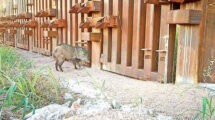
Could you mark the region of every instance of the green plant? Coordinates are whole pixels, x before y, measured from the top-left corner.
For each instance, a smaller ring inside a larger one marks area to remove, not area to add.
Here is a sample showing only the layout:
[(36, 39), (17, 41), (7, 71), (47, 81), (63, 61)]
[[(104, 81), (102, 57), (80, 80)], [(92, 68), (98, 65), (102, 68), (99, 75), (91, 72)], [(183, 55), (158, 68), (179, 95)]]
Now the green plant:
[(43, 67), (36, 69), (33, 66), (33, 62), (28, 60), (27, 58), (19, 57), (16, 53), (13, 48), (7, 47), (0, 47), (0, 102), (0, 110), (5, 107), (14, 107), (11, 111), (15, 113), (19, 110), (23, 111), (21, 116), (24, 120), (26, 113), (30, 112), (30, 111), (34, 113), (36, 108), (39, 108), (45, 105), (47, 105), (54, 102), (60, 102), (59, 99), (59, 80), (55, 78), (54, 74), (51, 68), (49, 67)]
[(100, 90), (101, 93), (104, 93), (106, 89), (105, 86), (106, 81), (105, 80), (100, 84), (101, 83), (97, 82), (98, 81), (94, 79), (92, 75), (88, 72), (86, 71), (88, 75), (91, 79), (93, 81), (89, 82), (93, 85), (95, 85), (93, 86)]
[(210, 120), (214, 119), (215, 113), (215, 106), (213, 106), (212, 102), (213, 104), (213, 98), (211, 97), (207, 98), (209, 97), (204, 97), (202, 101), (202, 110), (200, 110), (198, 114), (195, 116), (194, 120), (197, 120), (198, 119), (200, 115), (202, 115), (202, 119), (205, 120)]
[(137, 106), (138, 104), (142, 104), (143, 102), (143, 98), (141, 97), (137, 97), (133, 100), (132, 101), (133, 105)]
[[(202, 119), (205, 120), (205, 119), (210, 120), (215, 119), (214, 116), (215, 118), (215, 106), (213, 106), (213, 96), (208, 95), (210, 96), (208, 97), (204, 97), (202, 100), (202, 111), (201, 109), (197, 115), (196, 115), (194, 119), (197, 119), (202, 113)], [(210, 59), (209, 61), (209, 65), (203, 70), (204, 82), (207, 82), (205, 81), (209, 79), (211, 80), (215, 79), (213, 71), (214, 66), (215, 62), (215, 59)], [(204, 87), (202, 88), (206, 89), (212, 93), (213, 92), (214, 94), (215, 90), (210, 88)]]
[[(183, 116), (186, 113), (190, 113), (188, 112), (194, 113), (194, 111), (196, 115), (194, 116), (193, 120), (197, 120), (201, 119), (206, 120), (211, 120), (215, 119), (214, 116), (215, 118), (215, 105), (213, 105), (213, 96), (209, 95), (207, 96), (209, 97), (203, 97), (202, 100), (202, 108), (200, 109), (188, 109), (184, 111), (180, 114), (178, 115), (176, 119), (179, 120), (184, 119)], [(196, 87), (191, 87), (187, 88), (179, 94), (182, 95), (184, 92), (188, 92), (186, 91), (196, 88), (211, 91), (209, 92), (214, 93), (215, 91), (214, 89), (209, 88), (205, 86), (194, 86)]]

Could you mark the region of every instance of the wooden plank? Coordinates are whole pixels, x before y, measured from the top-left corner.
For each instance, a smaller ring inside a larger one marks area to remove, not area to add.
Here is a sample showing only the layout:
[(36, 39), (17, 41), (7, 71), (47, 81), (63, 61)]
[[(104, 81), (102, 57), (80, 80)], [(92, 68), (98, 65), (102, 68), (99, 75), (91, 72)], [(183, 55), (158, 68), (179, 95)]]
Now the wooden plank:
[[(36, 52), (38, 51), (36, 50), (37, 48), (38, 34), (39, 23), (37, 28), (35, 28), (34, 44), (34, 48), (33, 51)], [(34, 0), (34, 7), (33, 5), (34, 9), (34, 16), (36, 14), (38, 10), (37, 6), (38, 2), (37, 4), (38, 0)], [(35, 20), (38, 20), (36, 19), (38, 18), (34, 17)]]
[[(154, 5), (147, 4), (146, 21), (146, 30), (145, 35), (146, 33), (145, 40), (145, 44), (144, 48), (147, 49), (152, 49), (152, 43), (149, 41), (153, 41), (153, 23), (152, 25), (153, 17), (154, 9)], [(151, 51), (144, 51), (144, 69), (147, 71), (151, 72), (152, 61), (151, 57), (152, 53)]]
[[(108, 49), (109, 43), (109, 35), (108, 37), (109, 33), (109, 31), (106, 27), (106, 29), (103, 29), (103, 49), (102, 58), (103, 62), (108, 62), (108, 54), (109, 56), (108, 51), (109, 47)], [(104, 16), (108, 16), (109, 14), (109, 0), (104, 0), (104, 14), (103, 12)], [(105, 67), (104, 65), (103, 67)]]
[(122, 21), (123, 17), (122, 19), (123, 11), (123, 0), (118, 0), (119, 4), (118, 2), (118, 8), (119, 14), (118, 12), (119, 17), (118, 15), (119, 18), (120, 26), (118, 29), (118, 33), (117, 48), (117, 64), (121, 64), (121, 58), (122, 52), (121, 54), (122, 46)]
[(179, 83), (196, 83), (197, 77), (197, 72), (198, 64), (195, 63), (198, 63), (198, 41), (195, 40), (198, 40), (198, 35), (199, 33), (198, 26), (180, 26), (179, 32), (178, 49), (177, 65), (176, 82)]
[[(89, 14), (85, 14), (81, 17), (83, 17), (83, 20), (89, 16), (91, 15)], [(91, 32), (91, 28), (87, 29), (82, 30), (85, 32)], [(87, 45), (89, 44), (81, 44), (81, 46), (85, 46), (89, 48), (90, 47), (92, 47)], [(88, 1), (89, 0), (83, 0), (84, 3)], [(85, 42), (83, 40), (80, 41)], [(89, 65), (88, 64), (88, 66), (89, 66)]]
[(101, 33), (97, 33), (87, 32), (82, 32), (81, 35), (82, 40), (87, 41), (100, 42), (101, 38)]
[[(91, 64), (92, 68), (101, 69), (100, 57), (101, 55), (101, 42), (92, 42), (92, 54), (91, 58), (92, 58)], [(102, 13), (100, 12), (98, 13), (94, 13), (93, 12), (92, 17), (101, 17)], [(100, 29), (94, 28), (93, 27), (92, 32), (96, 33), (100, 33), (102, 31)], [(94, 0), (97, 1), (102, 1), (100, 0)]]
[[(50, 38), (51, 40), (51, 44), (52, 44), (51, 48), (53, 51), (60, 42), (58, 37), (54, 37)], [(58, 5), (59, 7), (60, 5), (57, 0), (52, 0), (50, 6), (52, 9), (58, 9)], [(50, 20), (56, 20), (57, 19), (59, 14), (61, 13), (57, 12), (56, 17), (51, 18)], [(58, 29), (56, 28), (50, 28), (47, 30), (54, 31), (58, 31)], [(57, 36), (61, 33), (57, 32)], [(60, 11), (59, 9), (58, 11)]]
[(89, 14), (93, 13), (97, 13), (101, 12), (101, 5), (100, 7), (101, 3), (100, 1), (92, 0), (94, 1), (89, 1), (83, 4), (81, 4), (81, 8), (76, 12), (80, 13)]
[(158, 55), (156, 51), (156, 49), (157, 51), (159, 47), (160, 31), (160, 27), (161, 11), (161, 6), (157, 5), (154, 5), (154, 9), (153, 22), (153, 41), (151, 41), (152, 43), (152, 68), (151, 68), (153, 72), (157, 72), (158, 70)]
[[(48, 47), (47, 44), (46, 39), (48, 39), (44, 37), (44, 32), (45, 28), (43, 28), (41, 29), (42, 33), (42, 43), (43, 47), (42, 48), (44, 54), (45, 52), (48, 48), (46, 47)], [(43, 10), (45, 10), (46, 12), (47, 8), (47, 0), (43, 0)], [(44, 21), (48, 18), (42, 18), (42, 22), (46, 22)]]
[[(68, 0), (63, 0), (62, 2), (62, 6), (65, 6), (61, 8), (62, 10), (62, 18), (66, 20), (67, 23), (67, 8), (66, 1)], [(65, 44), (69, 43), (67, 41), (67, 35), (68, 31), (67, 30), (67, 26), (61, 29), (63, 29), (63, 43), (67, 43)]]
[(168, 51), (167, 60), (165, 61), (166, 63), (165, 62), (166, 66), (165, 66), (166, 68), (164, 69), (168, 69), (165, 72), (164, 78), (164, 82), (172, 83), (176, 82), (174, 80), (176, 79), (172, 77), (176, 77), (172, 75), (175, 73), (173, 73), (174, 71), (173, 66), (174, 68), (174, 54), (175, 46), (176, 30), (176, 25), (169, 25), (169, 34), (168, 47)]
[[(71, 31), (72, 35), (71, 33), (72, 39), (72, 43), (71, 43), (74, 47), (76, 42), (78, 39), (78, 31), (77, 33), (78, 29), (78, 21), (77, 23), (78, 18), (77, 14), (71, 14), (72, 18), (71, 20), (72, 20), (71, 26), (72, 25), (71, 29), (73, 29)], [(72, 6), (76, 4), (78, 1), (79, 0), (72, 0)]]
[[(112, 28), (108, 28), (108, 62), (111, 62), (112, 56)], [(108, 11), (108, 16), (112, 16), (113, 12), (113, 0), (109, 0)]]
[[(131, 39), (133, 39), (132, 43), (133, 41), (132, 48), (132, 66), (134, 69), (138, 69), (139, 59), (138, 60), (139, 56), (139, 52), (141, 48), (139, 48), (140, 33), (139, 29), (140, 31), (140, 16), (142, 15), (141, 12), (141, 0), (134, 0), (134, 6), (137, 6), (135, 7), (134, 8), (133, 24), (133, 38)], [(143, 30), (142, 32), (144, 32)]]
[[(29, 36), (29, 51), (32, 51), (33, 45), (33, 36), (34, 38), (33, 33), (33, 28), (32, 30), (32, 36)], [(28, 6), (27, 8), (27, 12), (32, 13), (32, 20), (33, 18), (33, 10), (32, 6), (30, 7)], [(30, 3), (30, 2), (31, 1), (26, 1), (27, 3), (28, 4)], [(34, 3), (33, 2), (33, 0), (31, 2), (31, 3)]]
[[(60, 12), (60, 17), (58, 17), (58, 19), (62, 19), (63, 17), (64, 10), (62, 9), (64, 8), (63, 5), (63, 1), (66, 1), (64, 0), (60, 0), (59, 10)], [(60, 37), (59, 35), (60, 40), (60, 43), (64, 43), (64, 33), (63, 28), (59, 28), (60, 32)]]
[(199, 24), (201, 19), (201, 11), (199, 10), (194, 10), (188, 9), (190, 10), (173, 10), (168, 13), (167, 22), (170, 24)]
[[(50, 55), (51, 55), (52, 51), (53, 53), (53, 47), (52, 49), (53, 45), (52, 46), (53, 42), (52, 44), (52, 38), (46, 38), (48, 39), (47, 46), (47, 50), (48, 50), (47, 54)], [(50, 0), (47, 0), (47, 4), (46, 2), (47, 6), (46, 5), (47, 9), (50, 9), (51, 11), (52, 7), (51, 5), (52, 5)], [(47, 18), (47, 21), (50, 21), (51, 18)], [(49, 29), (50, 28), (46, 29), (49, 30)]]
[[(76, 32), (77, 34), (78, 23), (76, 22), (77, 20), (77, 14), (72, 14), (72, 45), (75, 46), (75, 42), (79, 39), (77, 39), (77, 35)], [(76, 4), (76, 0), (72, 0), (72, 5), (75, 5)]]
[[(120, 44), (119, 42), (118, 44), (119, 35), (119, 29), (122, 27), (120, 26), (117, 28), (113, 28), (112, 31), (112, 46), (111, 44), (112, 48), (112, 52), (111, 50), (112, 54), (111, 52), (112, 57), (111, 59), (112, 65), (114, 68), (117, 63), (117, 53), (118, 55), (117, 49), (119, 43)], [(118, 16), (119, 18), (119, 4), (120, 0), (114, 0), (113, 3), (113, 10), (112, 12), (113, 16)]]
[(71, 14), (69, 14), (69, 11), (71, 7), (71, 2), (70, 4), (71, 0), (67, 0), (66, 2), (67, 8), (67, 12), (66, 10), (67, 14), (66, 16), (67, 24), (67, 43), (71, 45)]
[(128, 35), (128, 18), (129, 10), (128, 12), (129, 8), (129, 1), (131, 0), (123, 0), (123, 6), (122, 10), (123, 8), (122, 23), (122, 39), (121, 43), (123, 47), (122, 46), (122, 50), (121, 53), (122, 51), (121, 63), (124, 67), (127, 66), (127, 49), (128, 45), (127, 47)]
[(146, 11), (147, 5), (142, 1), (141, 1), (140, 16), (140, 22), (139, 20), (140, 24), (140, 27), (138, 28), (139, 30), (139, 39), (138, 37), (139, 41), (137, 42), (139, 42), (138, 51), (138, 69), (143, 69), (144, 67), (144, 53), (141, 49), (145, 47), (145, 40), (146, 24)]
[[(62, 13), (61, 6), (62, 0), (58, 0), (57, 3), (58, 14), (56, 18), (57, 19), (62, 18)], [(62, 44), (62, 33), (61, 28), (57, 28), (58, 34), (57, 40), (57, 44)]]
[(170, 2), (183, 3), (196, 2), (201, 0), (169, 0)]
[(199, 78), (199, 82), (215, 83), (214, 75), (215, 71), (214, 70), (214, 66), (212, 66), (213, 69), (210, 74), (211, 76), (211, 78), (202, 76), (208, 73), (203, 71), (210, 66), (210, 61), (214, 60), (214, 56), (215, 52), (214, 48), (215, 42), (214, 44), (215, 36), (215, 31), (214, 33), (215, 26), (214, 22), (215, 16), (215, 9), (214, 0), (209, 0), (207, 1), (202, 1), (202, 11), (203, 13), (200, 28), (200, 36), (199, 57), (199, 70), (198, 74)]
[[(170, 69), (167, 69), (167, 64), (166, 60), (168, 60), (167, 58), (168, 52), (169, 54), (168, 47), (173, 47), (171, 46), (175, 44), (168, 44), (169, 40), (169, 31), (172, 32), (169, 30), (169, 26), (166, 21), (167, 21), (167, 18), (168, 12), (170, 9), (170, 5), (162, 5), (161, 8), (161, 20), (160, 29), (160, 33), (159, 48), (160, 51), (157, 51), (156, 51), (158, 55), (158, 72), (160, 75), (160, 79), (159, 81), (167, 83), (167, 71)], [(162, 50), (167, 52), (159, 52), (161, 51), (162, 51)], [(174, 39), (170, 41), (175, 41), (175, 39)], [(173, 50), (174, 52), (174, 49)]]
[[(81, 13), (76, 15), (78, 15), (78, 22), (77, 20), (78, 24), (79, 25), (80, 25), (82, 21), (82, 18), (83, 14)], [(77, 40), (80, 41), (81, 41), (81, 35), (82, 29), (78, 27), (78, 36)], [(82, 0), (78, 0), (78, 3), (82, 3)], [(76, 45), (78, 45), (77, 43)]]
[[(40, 29), (41, 33), (41, 40), (40, 43), (41, 41), (40, 45), (42, 46), (40, 46), (42, 54), (44, 51), (45, 45), (43, 37), (43, 29), (44, 28)], [(41, 5), (40, 3), (41, 7), (41, 10), (45, 10), (45, 0), (41, 0)], [(39, 19), (41, 20), (41, 24), (42, 22), (43, 24), (44, 18)]]
[(129, 19), (132, 18), (133, 18), (134, 14), (134, 0), (129, 0), (128, 16), (128, 26), (127, 30), (128, 28), (128, 34), (127, 32), (128, 37), (127, 44), (127, 66), (132, 66), (132, 52), (133, 38), (133, 19)]
[[(81, 22), (84, 21), (86, 15), (87, 17), (87, 14), (86, 14), (81, 14), (81, 21), (80, 19)], [(86, 31), (87, 33), (87, 29), (82, 28), (81, 31), (82, 32)], [(83, 41), (81, 37), (80, 36), (79, 42), (83, 42), (84, 40)], [(88, 1), (82, 0), (81, 1), (81, 3), (84, 3)], [(79, 44), (79, 46), (83, 46), (85, 44)]]
[(160, 4), (168, 4), (169, 3), (168, 0), (144, 0), (144, 3), (157, 4), (157, 5)]
[[(199, 25), (180, 25), (179, 27), (178, 46), (177, 58), (176, 75), (176, 83), (197, 83), (198, 81), (198, 67), (199, 59), (198, 61), (199, 56), (199, 52), (198, 54), (199, 48)], [(197, 2), (195, 3), (188, 3), (185, 5), (181, 5), (181, 9), (193, 9), (200, 10), (201, 8), (200, 3), (201, 5), (201, 2)]]
[[(38, 29), (39, 32), (38, 37), (39, 35), (38, 39), (39, 37), (38, 42), (38, 52), (41, 53), (41, 49), (40, 51), (41, 47), (41, 29)], [(42, 5), (41, 1), (43, 0), (39, 0), (38, 3), (38, 7), (39, 11), (38, 9), (39, 12), (42, 8), (40, 7), (42, 6), (41, 3)], [(38, 24), (41, 24), (41, 18), (38, 18), (38, 22), (39, 20)]]
[[(35, 40), (36, 38), (36, 47), (35, 45), (36, 49), (35, 48), (36, 51), (34, 52), (38, 52), (39, 44), (39, 28), (40, 30), (39, 24), (40, 26), (38, 19), (39, 21), (39, 18), (35, 18), (38, 22), (38, 28), (36, 30), (37, 34)], [(35, 12), (36, 14), (39, 10), (39, 5), (38, 7), (39, 1), (40, 0), (36, 0), (35, 3), (36, 3), (35, 6), (36, 10)]]
[[(70, 31), (68, 35), (71, 37), (68, 37), (70, 42), (69, 41), (70, 45), (73, 45), (73, 23), (74, 19), (73, 18), (73, 14), (69, 14), (68, 20), (69, 18), (68, 22), (69, 20), (70, 25), (68, 25), (69, 29), (69, 31)], [(73, 5), (73, 1), (75, 0), (68, 0), (69, 3), (68, 3), (70, 7), (67, 7), (71, 9)]]

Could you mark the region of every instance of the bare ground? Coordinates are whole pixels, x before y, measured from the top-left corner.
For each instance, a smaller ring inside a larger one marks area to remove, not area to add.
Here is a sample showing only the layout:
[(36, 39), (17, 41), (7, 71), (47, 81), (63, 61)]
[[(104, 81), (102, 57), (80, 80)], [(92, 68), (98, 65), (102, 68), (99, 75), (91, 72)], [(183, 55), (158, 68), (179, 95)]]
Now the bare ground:
[[(43, 56), (36, 53), (28, 52), (23, 50), (17, 49), (17, 52), (22, 56), (24, 56), (34, 61), (36, 66), (42, 66), (47, 65), (52, 67), (57, 77), (61, 78), (62, 81), (72, 79), (70, 80), (86, 81), (90, 81), (93, 79), (101, 84), (105, 79), (105, 86), (107, 94), (110, 98), (118, 100), (123, 104), (129, 104), (136, 100), (136, 99), (141, 97), (143, 100), (143, 104), (148, 107), (153, 109), (157, 112), (161, 113), (165, 115), (171, 116), (174, 118), (178, 117), (182, 112), (193, 109), (197, 110), (201, 109), (202, 96), (203, 97), (208, 95), (208, 92), (206, 90), (197, 88), (198, 85), (194, 85), (186, 84), (182, 85), (166, 84), (162, 84), (157, 82), (143, 81), (119, 75), (113, 73), (95, 69), (85, 68), (79, 70), (75, 70), (72, 64), (68, 62), (64, 63), (63, 68), (65, 72), (57, 72), (54, 68), (54, 60), (50, 57)], [(193, 111), (184, 113), (180, 119), (190, 119), (192, 118), (197, 114)]]

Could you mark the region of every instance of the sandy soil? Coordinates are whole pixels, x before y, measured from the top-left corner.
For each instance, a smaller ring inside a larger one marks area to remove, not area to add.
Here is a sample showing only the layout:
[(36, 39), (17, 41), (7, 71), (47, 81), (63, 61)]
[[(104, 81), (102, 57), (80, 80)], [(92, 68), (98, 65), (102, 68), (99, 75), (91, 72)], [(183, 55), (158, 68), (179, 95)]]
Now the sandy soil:
[[(162, 113), (165, 115), (171, 116), (175, 118), (180, 114), (185, 111), (193, 109), (201, 109), (202, 98), (208, 94), (206, 90), (197, 88), (198, 85), (183, 85), (163, 84), (155, 82), (145, 81), (138, 80), (119, 75), (113, 73), (100, 70), (92, 69), (88, 68), (84, 68), (80, 70), (75, 70), (72, 64), (68, 62), (64, 63), (63, 68), (65, 72), (64, 73), (55, 71), (54, 66), (54, 60), (50, 57), (43, 56), (36, 53), (29, 52), (17, 49), (17, 52), (22, 56), (29, 58), (34, 61), (36, 66), (40, 66), (47, 65), (52, 67), (57, 77), (61, 78), (61, 80), (66, 79), (75, 79), (81, 81), (89, 81), (93, 79), (101, 84), (105, 79), (105, 85), (108, 96), (119, 101), (124, 104), (128, 104), (132, 102), (136, 99), (140, 97), (143, 99), (143, 104), (148, 107), (153, 109), (157, 112)], [(182, 119), (188, 119), (192, 118), (197, 114), (192, 111), (182, 115)]]

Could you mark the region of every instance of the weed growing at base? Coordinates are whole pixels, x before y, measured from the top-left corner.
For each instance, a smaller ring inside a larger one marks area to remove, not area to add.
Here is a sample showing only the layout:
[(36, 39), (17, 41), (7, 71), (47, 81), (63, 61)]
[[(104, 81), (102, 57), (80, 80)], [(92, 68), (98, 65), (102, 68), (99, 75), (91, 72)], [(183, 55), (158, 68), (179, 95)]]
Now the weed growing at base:
[(16, 112), (22, 110), (22, 118), (24, 119), (26, 113), (31, 112), (35, 113), (35, 109), (49, 104), (52, 103), (60, 102), (58, 98), (59, 94), (58, 95), (59, 87), (59, 80), (56, 79), (53, 72), (51, 68), (47, 67), (45, 67), (34, 69), (32, 60), (31, 62), (26, 58), (19, 57), (13, 48), (7, 47), (0, 47), (0, 115), (1, 117), (1, 112), (3, 108), (10, 107), (12, 107), (11, 111)]
[[(182, 115), (188, 112), (195, 112), (196, 114), (193, 119), (194, 120), (199, 120), (197, 119), (206, 120), (214, 120), (215, 118), (215, 113), (214, 96), (215, 90), (205, 86), (206, 87), (198, 86), (194, 88), (197, 88), (207, 90), (209, 93), (209, 95), (205, 97), (202, 98), (202, 105), (201, 109), (192, 109), (186, 110), (179, 115), (178, 116), (177, 120), (179, 120)], [(215, 59), (210, 59), (209, 62), (208, 66), (204, 68), (203, 73), (203, 82), (207, 83), (207, 81), (214, 81), (215, 77), (214, 71)], [(186, 89), (183, 93), (190, 89), (192, 88), (187, 88), (189, 89)]]

